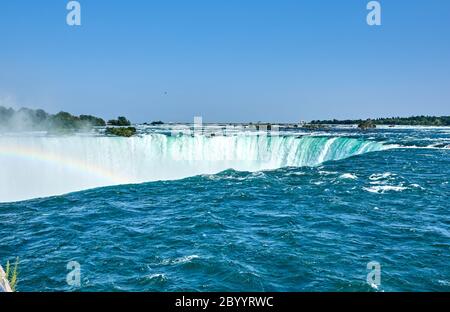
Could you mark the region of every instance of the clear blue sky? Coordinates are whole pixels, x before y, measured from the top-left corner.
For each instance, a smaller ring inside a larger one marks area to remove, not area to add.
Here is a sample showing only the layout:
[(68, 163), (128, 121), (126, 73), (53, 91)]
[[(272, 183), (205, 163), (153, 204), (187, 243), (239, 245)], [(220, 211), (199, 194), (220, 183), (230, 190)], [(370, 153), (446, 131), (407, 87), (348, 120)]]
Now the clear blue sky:
[(47, 109), (50, 113), (64, 110), (75, 114), (88, 113), (108, 118), (123, 114), (136, 122), (156, 120), (173, 121), (191, 121), (194, 115), (202, 115), (205, 122), (228, 121), (293, 121), (332, 118), (358, 118), (421, 114), (450, 115), (450, 0), (382, 0), (382, 27), (369, 27), (366, 22), (368, 0), (203, 0), (131, 0), (127, 1), (80, 0), (82, 8), (82, 27), (66, 26), (66, 0), (36, 0), (32, 1), (2, 0), (0, 4), (0, 104)]

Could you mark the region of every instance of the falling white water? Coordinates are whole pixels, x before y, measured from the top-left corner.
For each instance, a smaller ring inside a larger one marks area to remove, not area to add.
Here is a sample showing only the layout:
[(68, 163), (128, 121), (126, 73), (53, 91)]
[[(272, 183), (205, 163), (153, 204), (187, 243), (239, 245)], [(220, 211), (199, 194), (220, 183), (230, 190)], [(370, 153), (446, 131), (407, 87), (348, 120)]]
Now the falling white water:
[(243, 171), (257, 171), (292, 166), (313, 166), (328, 160), (336, 160), (367, 152), (385, 149), (386, 147), (380, 143), (352, 138), (305, 136), (299, 138), (294, 136), (259, 136), (245, 135), (209, 137), (201, 136), (168, 136), (161, 134), (152, 134), (139, 137), (126, 138), (97, 136), (80, 136), (58, 137), (36, 136), (0, 136), (0, 202), (15, 201), (61, 194), (103, 186), (161, 180), (173, 180), (201, 174), (213, 174), (230, 168)]

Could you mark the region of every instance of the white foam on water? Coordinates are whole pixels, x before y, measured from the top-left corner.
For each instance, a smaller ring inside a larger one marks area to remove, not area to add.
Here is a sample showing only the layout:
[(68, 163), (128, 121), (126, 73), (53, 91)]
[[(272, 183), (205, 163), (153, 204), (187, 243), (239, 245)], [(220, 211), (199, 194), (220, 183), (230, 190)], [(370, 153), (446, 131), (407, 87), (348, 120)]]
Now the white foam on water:
[(154, 279), (162, 281), (168, 280), (167, 279), (165, 274), (157, 273), (155, 274), (151, 274), (145, 277), (149, 280), (153, 280)]
[(342, 174), (339, 178), (344, 179), (349, 179), (354, 180), (358, 178), (356, 175), (349, 173), (344, 173), (346, 174)]
[(161, 262), (161, 264), (166, 265), (170, 265), (187, 263), (190, 262), (195, 259), (200, 258), (198, 255), (187, 255), (189, 256), (185, 256), (174, 259), (166, 259)]
[(386, 173), (374, 174), (373, 174), (368, 178), (373, 181), (378, 181), (383, 179), (387, 179), (387, 178), (395, 176), (395, 174), (388, 172), (384, 172)]
[(402, 186), (380, 185), (380, 186), (364, 187), (362, 188), (366, 191), (373, 193), (383, 194), (390, 191), (400, 192), (405, 190), (409, 188)]

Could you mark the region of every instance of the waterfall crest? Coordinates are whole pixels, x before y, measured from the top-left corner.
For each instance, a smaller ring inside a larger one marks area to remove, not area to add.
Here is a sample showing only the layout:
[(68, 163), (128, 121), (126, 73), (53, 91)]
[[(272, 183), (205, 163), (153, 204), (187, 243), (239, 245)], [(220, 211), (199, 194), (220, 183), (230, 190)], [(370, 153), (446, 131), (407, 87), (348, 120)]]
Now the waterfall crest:
[(200, 174), (213, 174), (228, 169), (244, 171), (255, 171), (275, 169), (290, 166), (314, 166), (326, 161), (337, 160), (368, 152), (382, 150), (388, 148), (381, 143), (354, 138), (343, 137), (293, 136), (268, 136), (242, 135), (209, 137), (203, 136), (167, 136), (163, 134), (150, 134), (137, 137), (128, 138), (97, 136), (48, 137), (44, 136), (0, 137), (0, 203), (56, 195), (103, 186), (154, 181), (179, 179)]

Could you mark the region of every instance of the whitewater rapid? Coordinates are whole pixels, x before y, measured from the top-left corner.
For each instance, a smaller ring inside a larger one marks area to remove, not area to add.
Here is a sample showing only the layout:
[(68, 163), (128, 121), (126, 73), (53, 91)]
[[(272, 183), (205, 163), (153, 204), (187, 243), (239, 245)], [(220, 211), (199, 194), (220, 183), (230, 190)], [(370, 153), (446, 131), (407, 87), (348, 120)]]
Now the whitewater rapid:
[(203, 174), (213, 174), (229, 169), (241, 171), (255, 171), (268, 170), (291, 166), (315, 166), (326, 161), (341, 159), (368, 152), (383, 150), (389, 148), (378, 142), (347, 137), (291, 136), (268, 136), (242, 135), (209, 137), (203, 136), (169, 136), (162, 134), (149, 134), (130, 138), (98, 136), (74, 136), (60, 137), (38, 136), (0, 136), (0, 202), (8, 202), (57, 195), (104, 186), (147, 182), (161, 180), (173, 180)]

